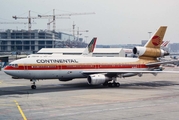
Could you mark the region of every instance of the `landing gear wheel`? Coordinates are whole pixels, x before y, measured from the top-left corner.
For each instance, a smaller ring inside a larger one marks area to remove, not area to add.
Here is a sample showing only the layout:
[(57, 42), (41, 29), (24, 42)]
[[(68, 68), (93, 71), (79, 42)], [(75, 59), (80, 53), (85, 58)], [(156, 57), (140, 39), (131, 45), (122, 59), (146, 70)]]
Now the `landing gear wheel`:
[(116, 83), (111, 83), (112, 85), (112, 87), (116, 87)]
[(106, 82), (102, 84), (104, 85), (102, 86), (108, 86), (108, 83)]
[(35, 84), (36, 80), (34, 79), (30, 79), (31, 82), (33, 82), (31, 86), (31, 89), (36, 89), (36, 85)]
[(112, 87), (112, 83), (108, 83), (108, 87)]
[(119, 87), (120, 85), (120, 83), (116, 82), (118, 83), (114, 82), (116, 83), (108, 83), (108, 87)]
[(120, 86), (120, 83), (116, 83), (115, 86), (118, 87)]
[(36, 89), (36, 85), (32, 85), (31, 87), (32, 89)]

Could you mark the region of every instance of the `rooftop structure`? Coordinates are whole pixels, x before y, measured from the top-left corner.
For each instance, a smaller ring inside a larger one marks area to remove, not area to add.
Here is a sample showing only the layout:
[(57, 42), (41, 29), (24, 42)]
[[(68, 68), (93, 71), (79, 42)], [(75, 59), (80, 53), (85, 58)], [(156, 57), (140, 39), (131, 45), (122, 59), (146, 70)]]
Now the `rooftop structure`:
[[(42, 48), (46, 48), (63, 47), (75, 47), (69, 44), (73, 42), (69, 42), (69, 41), (73, 41), (76, 39), (73, 35), (60, 32), (49, 31), (45, 30), (33, 30), (29, 31), (25, 30), (6, 30), (4, 31), (0, 31), (0, 52), (11, 52), (15, 51), (26, 52), (36, 52)], [(85, 48), (85, 45), (84, 46)]]
[[(36, 53), (41, 54), (56, 54), (71, 55), (78, 55), (82, 54), (82, 53), (84, 50), (84, 48), (43, 48)], [(98, 57), (125, 57), (125, 53), (123, 49), (121, 48), (95, 48), (93, 54), (93, 56)]]

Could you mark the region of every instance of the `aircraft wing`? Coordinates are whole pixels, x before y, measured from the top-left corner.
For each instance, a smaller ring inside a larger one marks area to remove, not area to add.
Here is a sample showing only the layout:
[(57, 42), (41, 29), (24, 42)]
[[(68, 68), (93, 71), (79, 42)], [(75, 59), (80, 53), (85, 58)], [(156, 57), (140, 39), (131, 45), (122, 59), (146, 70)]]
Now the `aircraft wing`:
[(149, 73), (153, 74), (162, 73), (179, 73), (179, 71), (149, 71), (151, 70), (147, 71), (141, 71), (127, 70), (129, 71), (123, 70), (109, 70), (111, 71), (107, 70), (99, 70), (93, 71), (95, 70), (91, 71), (90, 70), (88, 71), (82, 71), (83, 74), (88, 74), (86, 75), (95, 74), (103, 73), (110, 74), (121, 74), (130, 73), (134, 73), (138, 74), (139, 72), (139, 74), (144, 73)]
[[(159, 73), (174, 73), (176, 74), (177, 73), (178, 75), (179, 71), (164, 71), (166, 70), (162, 71), (150, 70), (146, 71), (148, 70), (144, 71), (129, 70), (123, 70), (125, 69), (121, 70), (120, 69), (118, 70), (96, 70), (82, 71), (82, 73), (87, 75), (94, 74), (101, 74), (99, 73), (104, 74), (112, 75), (116, 74), (114, 75), (129, 74), (137, 74), (135, 75), (139, 74), (148, 73), (155, 75)], [(151, 63), (146, 64), (146, 66), (152, 66), (164, 64), (179, 62), (179, 60), (175, 60), (173, 61), (166, 61)]]
[(149, 66), (158, 65), (171, 63), (172, 64), (176, 62), (179, 62), (179, 60), (175, 60), (171, 61), (164, 61), (160, 62), (148, 63), (145, 65)]

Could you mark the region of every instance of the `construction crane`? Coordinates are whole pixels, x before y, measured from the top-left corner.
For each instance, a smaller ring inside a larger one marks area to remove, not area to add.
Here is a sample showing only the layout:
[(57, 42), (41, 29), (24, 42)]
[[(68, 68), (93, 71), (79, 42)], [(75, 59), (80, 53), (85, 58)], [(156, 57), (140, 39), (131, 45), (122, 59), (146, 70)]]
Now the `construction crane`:
[[(73, 30), (65, 29), (61, 30), (63, 29), (59, 29), (57, 30), (64, 31), (73, 32), (74, 39), (75, 41), (75, 35), (77, 35), (77, 42), (79, 40), (79, 36), (83, 34), (80, 34), (80, 32), (89, 32), (89, 30), (79, 30), (79, 26), (77, 29), (78, 30), (75, 30), (75, 26), (74, 21), (72, 26)], [(77, 34), (75, 34), (76, 31)]]
[[(77, 32), (77, 40), (79, 40), (79, 35), (82, 35), (78, 32), (89, 32), (89, 30), (79, 30), (79, 26), (76, 32)], [(75, 24), (74, 21), (72, 26), (73, 30), (73, 34), (75, 40)]]
[[(0, 24), (24, 24), (25, 25), (29, 23), (25, 22), (0, 22)], [(37, 24), (34, 22), (32, 23), (30, 24)]]
[(38, 19), (38, 17), (31, 17), (30, 13), (30, 9), (29, 12), (29, 16), (27, 17), (22, 17), (12, 16), (12, 18), (16, 19), (14, 20), (21, 19), (28, 19), (28, 30), (31, 31), (31, 26), (32, 22), (31, 24), (31, 19)]
[(82, 35), (78, 32), (89, 32), (89, 30), (79, 30), (79, 28), (78, 26), (77, 33), (77, 41), (79, 41), (79, 35)]
[[(12, 18), (16, 19), (14, 20), (21, 19), (28, 19), (28, 30), (31, 31), (31, 24), (32, 24), (31, 20), (34, 19), (46, 19), (50, 17), (45, 18), (37, 17), (33, 17), (30, 15), (30, 11), (29, 9), (29, 13), (28, 17), (22, 17), (12, 16)], [(56, 19), (61, 19), (65, 17), (63, 17), (59, 17)]]
[[(49, 22), (47, 24), (47, 28), (50, 32), (50, 24), (55, 21), (53, 19), (51, 22), (49, 17)], [(56, 17), (56, 19), (70, 19), (70, 17)]]
[(96, 14), (94, 12), (88, 13), (76, 13), (62, 14), (55, 14), (55, 9), (53, 9), (53, 15), (38, 15), (38, 17), (43, 18), (50, 17), (54, 19), (50, 22), (48, 23), (52, 23), (53, 21), (53, 31), (55, 31), (56, 27), (55, 22), (56, 16), (68, 16), (79, 15), (83, 15)]
[[(0, 22), (0, 24), (29, 24), (26, 22)], [(37, 24), (33, 22), (32, 24)]]

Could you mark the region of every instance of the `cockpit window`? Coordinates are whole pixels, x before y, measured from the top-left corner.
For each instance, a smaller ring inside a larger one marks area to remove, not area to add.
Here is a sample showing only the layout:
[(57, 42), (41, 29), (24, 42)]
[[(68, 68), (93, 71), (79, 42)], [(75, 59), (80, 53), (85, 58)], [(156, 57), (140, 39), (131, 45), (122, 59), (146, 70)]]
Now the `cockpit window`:
[(18, 67), (18, 64), (15, 64), (15, 67)]
[(9, 66), (16, 67), (17, 69), (18, 65), (19, 64), (9, 64)]

